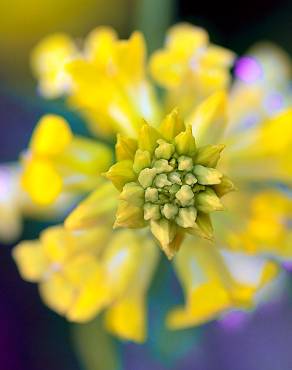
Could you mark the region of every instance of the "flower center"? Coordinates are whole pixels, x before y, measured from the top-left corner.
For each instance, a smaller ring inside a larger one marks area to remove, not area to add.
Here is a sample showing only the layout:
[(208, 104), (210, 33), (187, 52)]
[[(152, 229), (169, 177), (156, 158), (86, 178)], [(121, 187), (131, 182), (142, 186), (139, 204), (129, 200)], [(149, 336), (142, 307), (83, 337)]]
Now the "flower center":
[(195, 163), (191, 157), (184, 155), (179, 155), (175, 150), (175, 146), (172, 144), (160, 139), (154, 153), (150, 166), (142, 170), (138, 177), (139, 184), (145, 189), (144, 202), (144, 219), (147, 221), (151, 220), (156, 221), (164, 218), (168, 220), (173, 220), (178, 225), (184, 228), (189, 228), (194, 227), (198, 211), (202, 211), (202, 198), (216, 196), (211, 186), (221, 182), (222, 174), (217, 170), (213, 168), (209, 168)]

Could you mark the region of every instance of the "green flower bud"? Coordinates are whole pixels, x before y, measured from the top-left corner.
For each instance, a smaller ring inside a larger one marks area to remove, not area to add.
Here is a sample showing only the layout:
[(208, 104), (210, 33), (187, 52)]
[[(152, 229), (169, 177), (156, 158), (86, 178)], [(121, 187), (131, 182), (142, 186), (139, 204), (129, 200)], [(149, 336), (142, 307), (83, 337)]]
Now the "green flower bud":
[(196, 152), (196, 146), (195, 139), (192, 134), (192, 130), (190, 126), (189, 125), (187, 129), (186, 130), (175, 137), (175, 142), (176, 152), (180, 155), (184, 155), (188, 156), (193, 157)]
[(158, 220), (161, 218), (160, 209), (159, 205), (154, 204), (150, 203), (145, 203), (144, 208), (144, 218), (146, 221), (149, 220)]
[(143, 188), (146, 188), (151, 186), (155, 177), (157, 173), (157, 170), (153, 168), (146, 168), (142, 170), (139, 175), (138, 178), (139, 183), (141, 184)]
[(178, 235), (177, 232), (177, 228), (176, 224), (172, 222), (165, 219), (160, 219), (162, 220), (154, 221), (152, 220), (150, 225), (152, 234), (154, 235), (159, 242), (161, 246), (161, 247), (169, 259), (171, 259), (172, 258), (179, 247), (181, 240), (177, 243), (176, 239)]
[(197, 214), (197, 210), (193, 207), (189, 207), (187, 208), (180, 208), (179, 211), (177, 218), (176, 216), (176, 221), (178, 225), (184, 228), (191, 228), (195, 226)]
[(133, 170), (137, 173), (139, 173), (145, 168), (146, 168), (150, 167), (151, 163), (151, 156), (149, 152), (138, 149), (135, 154), (133, 166)]
[(168, 203), (164, 205), (162, 209), (162, 214), (169, 220), (174, 218), (177, 214), (179, 210), (179, 209), (176, 205), (171, 203)]
[(193, 171), (200, 185), (211, 185), (220, 184), (222, 176), (222, 175), (218, 170), (211, 168), (205, 167), (201, 165), (195, 165)]
[(181, 177), (179, 173), (177, 172), (171, 172), (168, 176), (169, 181), (173, 184), (183, 185), (182, 184)]
[(164, 159), (168, 160), (171, 158), (175, 151), (174, 145), (166, 142), (162, 139), (157, 140), (158, 146), (155, 150), (155, 157), (159, 159)]
[(192, 158), (185, 156), (180, 156), (178, 159), (178, 170), (183, 171), (191, 171), (193, 167), (193, 163)]
[(181, 206), (185, 207), (186, 206), (191, 205), (194, 197), (194, 194), (190, 186), (188, 185), (182, 185), (180, 190), (175, 195), (179, 202)]
[(154, 203), (158, 201), (158, 189), (151, 187), (150, 187), (146, 189), (145, 194), (145, 200), (146, 202), (150, 202)]
[(195, 158), (195, 163), (208, 167), (215, 167), (220, 159), (220, 155), (222, 151), (225, 147), (225, 145), (220, 144), (218, 145), (209, 145), (199, 148), (196, 153)]
[(201, 192), (196, 196), (195, 207), (196, 207), (198, 211), (200, 211), (204, 213), (210, 213), (214, 211), (219, 211), (224, 209), (224, 208), (219, 198), (213, 190), (209, 188), (208, 187), (205, 191)]
[(173, 170), (173, 167), (169, 165), (167, 160), (165, 159), (160, 159), (156, 161), (155, 161), (153, 165), (153, 167), (157, 169), (157, 173), (165, 173), (169, 172)]
[(223, 175), (223, 176), (221, 179), (221, 180), (220, 184), (214, 185), (214, 187), (213, 187), (216, 193), (219, 197), (221, 197), (228, 193), (233, 191), (237, 189), (236, 188), (233, 183), (228, 177)]
[(171, 183), (168, 179), (166, 174), (160, 174), (158, 175), (157, 175), (154, 181), (156, 187), (161, 188), (163, 188), (165, 186), (171, 185)]
[(187, 173), (184, 178), (184, 181), (186, 184), (191, 186), (197, 183), (198, 180), (197, 179), (193, 174), (189, 173)]
[(119, 199), (127, 201), (129, 203), (139, 207), (144, 205), (144, 190), (141, 186), (134, 182), (130, 182), (130, 183), (125, 184), (121, 193), (120, 194)]

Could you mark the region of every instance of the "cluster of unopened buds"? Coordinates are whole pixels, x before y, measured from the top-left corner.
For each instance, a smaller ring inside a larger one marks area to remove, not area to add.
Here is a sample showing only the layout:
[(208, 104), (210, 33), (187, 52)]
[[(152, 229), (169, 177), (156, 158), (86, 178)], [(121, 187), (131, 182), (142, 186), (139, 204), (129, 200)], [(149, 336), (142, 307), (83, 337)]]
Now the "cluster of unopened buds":
[(177, 110), (173, 110), (164, 120), (157, 130), (145, 123), (140, 132), (138, 141), (119, 138), (116, 149), (118, 159), (123, 146), (129, 151), (125, 157), (110, 168), (106, 175), (121, 192), (119, 205), (115, 223), (115, 227), (124, 227), (137, 228), (145, 226), (145, 222), (150, 222), (151, 231), (158, 240), (162, 248), (170, 259), (178, 249), (186, 231), (207, 238), (212, 238), (212, 232), (206, 232), (206, 223), (211, 226), (209, 214), (214, 211), (223, 210), (223, 206), (219, 198), (234, 189), (232, 182), (220, 172), (216, 168), (221, 152), (225, 145), (209, 145), (198, 148), (190, 126), (186, 126), (179, 116)]

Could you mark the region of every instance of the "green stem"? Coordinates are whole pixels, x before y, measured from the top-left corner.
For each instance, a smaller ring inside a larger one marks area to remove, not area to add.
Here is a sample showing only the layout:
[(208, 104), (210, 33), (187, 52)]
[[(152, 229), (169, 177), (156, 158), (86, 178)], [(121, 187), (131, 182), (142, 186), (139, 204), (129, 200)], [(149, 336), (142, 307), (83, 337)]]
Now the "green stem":
[(136, 0), (136, 4), (134, 18), (134, 28), (139, 30), (143, 32), (147, 41), (148, 48), (150, 52), (162, 46), (165, 36), (165, 32), (174, 21), (175, 13), (175, 0)]

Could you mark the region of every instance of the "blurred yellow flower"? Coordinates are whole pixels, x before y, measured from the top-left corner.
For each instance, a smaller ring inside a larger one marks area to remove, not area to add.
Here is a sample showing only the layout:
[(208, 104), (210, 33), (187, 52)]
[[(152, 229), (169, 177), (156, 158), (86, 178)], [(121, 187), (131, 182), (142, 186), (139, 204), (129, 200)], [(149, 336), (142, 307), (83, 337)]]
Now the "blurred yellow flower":
[(119, 132), (129, 135), (134, 135), (136, 131), (141, 125), (142, 117), (155, 122), (159, 115), (157, 103), (153, 88), (150, 84), (145, 72), (145, 61), (146, 57), (145, 42), (141, 33), (135, 31), (128, 40), (119, 40), (115, 31), (108, 27), (98, 27), (89, 34), (84, 43), (84, 51), (77, 51), (73, 41), (68, 36), (57, 34), (49, 37), (41, 42), (35, 49), (32, 55), (32, 66), (40, 82), (39, 87), (42, 95), (52, 97), (66, 93), (69, 97), (69, 103), (75, 109), (79, 109), (86, 117), (93, 132), (98, 134), (109, 135)]
[(153, 77), (162, 87), (166, 89), (166, 98), (168, 106), (179, 106), (183, 113), (188, 113), (193, 108), (195, 103), (199, 103), (203, 99), (216, 91), (227, 88), (230, 83), (230, 77), (229, 68), (232, 66), (235, 56), (231, 51), (216, 45), (210, 44), (207, 32), (203, 29), (186, 23), (173, 26), (168, 32), (164, 48), (153, 53), (150, 59), (150, 70)]
[(21, 242), (13, 251), (13, 255), (18, 265), (22, 277), (26, 280), (39, 283), (40, 293), (45, 303), (51, 308), (71, 321), (80, 322), (89, 321), (106, 308), (105, 317), (105, 322), (109, 331), (122, 338), (139, 342), (145, 340), (146, 334), (146, 291), (151, 280), (153, 270), (157, 262), (158, 256), (156, 246), (147, 238), (143, 234), (137, 235), (127, 231), (120, 231), (113, 234), (107, 225), (99, 225), (91, 230), (73, 232), (66, 230), (61, 226), (52, 227), (41, 233), (39, 240)]
[[(90, 208), (91, 212), (85, 212), (84, 216), (91, 227), (84, 230), (68, 230), (61, 226), (52, 227), (41, 233), (39, 240), (21, 242), (14, 250), (13, 254), (22, 277), (26, 280), (39, 283), (40, 294), (48, 306), (71, 321), (82, 322), (88, 321), (105, 310), (105, 323), (108, 330), (120, 338), (141, 342), (146, 339), (146, 326), (147, 316), (146, 295), (158, 262), (158, 249), (145, 232), (134, 232), (126, 230), (112, 232), (109, 226), (112, 216), (112, 200), (116, 190), (105, 181), (98, 193), (91, 195), (91, 201), (87, 200), (78, 207), (85, 210)], [(186, 299), (186, 308), (174, 308), (167, 317), (167, 325), (173, 330), (203, 323), (226, 311), (235, 307), (244, 309), (253, 307), (258, 292), (278, 274), (277, 265), (263, 258), (242, 256), (229, 252), (225, 255), (220, 255), (219, 250), (210, 244), (200, 241), (194, 246), (189, 236), (175, 260), (175, 268), (184, 290)], [(249, 272), (248, 276), (238, 273), (237, 264)], [(103, 218), (96, 219), (96, 214), (102, 214)]]
[[(15, 257), (24, 278), (39, 281), (44, 300), (54, 309), (72, 320), (89, 320), (107, 306), (106, 321), (109, 330), (121, 337), (138, 341), (145, 340), (145, 296), (156, 263), (158, 250), (147, 230), (110, 231), (116, 211), (115, 227), (139, 229), (149, 223), (152, 232), (169, 258), (181, 247), (174, 259), (174, 267), (184, 290), (185, 306), (176, 308), (167, 315), (167, 325), (174, 329), (200, 324), (217, 317), (234, 308), (250, 309), (255, 305), (259, 291), (278, 276), (281, 259), (291, 259), (290, 242), (291, 205), (285, 193), (275, 190), (275, 184), (291, 185), (292, 111), (288, 109), (260, 121), (256, 126), (242, 127), (240, 120), (230, 121), (228, 115), (235, 109), (229, 94), (229, 69), (234, 58), (233, 53), (208, 43), (206, 31), (185, 24), (174, 26), (170, 31), (165, 49), (157, 51), (150, 59), (150, 69), (155, 80), (165, 88), (163, 99), (158, 99), (146, 73), (144, 37), (137, 31), (127, 40), (119, 40), (112, 29), (105, 27), (97, 28), (87, 38), (81, 51), (71, 40), (60, 35), (38, 46), (34, 54), (33, 63), (44, 96), (66, 93), (70, 106), (84, 113), (93, 132), (109, 136), (117, 133), (116, 162), (110, 169), (110, 151), (101, 144), (73, 136), (66, 122), (60, 117), (46, 116), (39, 124), (32, 138), (29, 150), (24, 157), (23, 185), (36, 202), (51, 204), (62, 191), (94, 191), (73, 210), (61, 228), (45, 230), (39, 241), (21, 244), (16, 248)], [(44, 254), (45, 245), (57, 245), (62, 249), (62, 258)], [(29, 254), (33, 247), (33, 255), (41, 255), (43, 267), (36, 271)], [(81, 235), (86, 235), (94, 245), (94, 251), (85, 251)], [(223, 211), (220, 198), (234, 189), (233, 183), (224, 174), (229, 175), (238, 190), (226, 197), (226, 207)], [(73, 241), (64, 241), (64, 234), (74, 239), (79, 235), (77, 253), (72, 253)], [(99, 178), (98, 173), (108, 170), (106, 175), (120, 192), (120, 196), (110, 182)], [(67, 298), (61, 303), (56, 301), (60, 291)], [(124, 256), (124, 248), (130, 248), (132, 257)], [(57, 235), (53, 241), (45, 235)], [(185, 230), (192, 233), (184, 238)], [(225, 156), (219, 160), (223, 148)]]
[(98, 174), (107, 169), (112, 160), (111, 150), (105, 145), (89, 139), (76, 136), (73, 136), (69, 124), (62, 117), (54, 115), (46, 115), (41, 118), (34, 131), (29, 148), (23, 155), (23, 164), (22, 185), (31, 197), (34, 202), (41, 205), (52, 204), (62, 192), (77, 193), (82, 193), (93, 189), (99, 182)]

